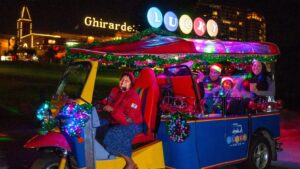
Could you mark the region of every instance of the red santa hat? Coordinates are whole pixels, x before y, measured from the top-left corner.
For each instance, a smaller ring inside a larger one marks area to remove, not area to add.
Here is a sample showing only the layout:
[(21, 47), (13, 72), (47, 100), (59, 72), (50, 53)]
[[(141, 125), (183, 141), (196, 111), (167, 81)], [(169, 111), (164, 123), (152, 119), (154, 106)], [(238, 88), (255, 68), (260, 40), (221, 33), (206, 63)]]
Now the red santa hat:
[(211, 65), (210, 69), (213, 69), (219, 72), (223, 71), (222, 70), (222, 65), (218, 63), (213, 63), (215, 64)]
[(234, 82), (233, 78), (228, 76), (224, 76), (223, 78), (222, 76), (221, 83), (222, 85), (223, 83), (223, 82), (228, 80), (231, 81), (232, 84), (234, 84)]

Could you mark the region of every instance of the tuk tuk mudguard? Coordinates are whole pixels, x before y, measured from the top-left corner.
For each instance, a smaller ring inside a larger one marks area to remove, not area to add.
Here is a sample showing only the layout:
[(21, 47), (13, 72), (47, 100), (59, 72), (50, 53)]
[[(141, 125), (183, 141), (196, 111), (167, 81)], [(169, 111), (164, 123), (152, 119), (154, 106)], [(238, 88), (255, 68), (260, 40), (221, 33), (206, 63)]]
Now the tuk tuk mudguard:
[(71, 148), (67, 140), (63, 134), (58, 132), (50, 132), (45, 135), (37, 135), (32, 138), (25, 143), (24, 147), (27, 148), (36, 148), (53, 147), (57, 147), (65, 149), (69, 151), (71, 151)]
[(24, 147), (27, 148), (50, 148), (57, 147), (62, 149), (66, 149), (68, 152), (72, 152), (77, 162), (77, 167), (81, 168), (82, 167), (86, 166), (86, 162), (84, 157), (85, 151), (85, 144), (83, 143), (79, 143), (77, 137), (73, 137), (67, 136), (59, 132), (50, 132), (44, 135), (37, 135), (32, 138), (25, 143)]

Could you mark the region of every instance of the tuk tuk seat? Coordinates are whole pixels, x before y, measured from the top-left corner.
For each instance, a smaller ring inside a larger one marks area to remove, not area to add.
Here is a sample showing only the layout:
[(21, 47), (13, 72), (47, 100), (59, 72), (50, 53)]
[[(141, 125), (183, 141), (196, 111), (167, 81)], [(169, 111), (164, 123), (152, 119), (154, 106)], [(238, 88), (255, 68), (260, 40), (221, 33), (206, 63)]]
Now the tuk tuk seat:
[(143, 132), (135, 136), (132, 142), (132, 144), (142, 143), (154, 140), (155, 135), (154, 132), (156, 128), (158, 110), (159, 90), (158, 84), (156, 78), (154, 71), (150, 68), (144, 68), (140, 73), (138, 78), (136, 80), (135, 87), (141, 99), (141, 109), (143, 116)]

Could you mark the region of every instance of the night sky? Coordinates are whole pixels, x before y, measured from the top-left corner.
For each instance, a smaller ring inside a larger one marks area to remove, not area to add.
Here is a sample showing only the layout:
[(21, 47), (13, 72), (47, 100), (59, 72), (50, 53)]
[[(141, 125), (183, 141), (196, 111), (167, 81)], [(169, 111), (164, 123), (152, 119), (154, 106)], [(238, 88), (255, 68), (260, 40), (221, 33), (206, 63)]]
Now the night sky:
[[(146, 13), (149, 8), (153, 6), (156, 6), (163, 11), (172, 10), (179, 16), (184, 13), (187, 13), (193, 17), (193, 5), (198, 0), (150, 0), (110, 0), (106, 1), (100, 0), (27, 0), (0, 0), (0, 25), (4, 25), (0, 29), (0, 33), (15, 34), (16, 30), (16, 21), (20, 14), (21, 8), (25, 3), (29, 8), (33, 23), (33, 32), (44, 32), (46, 33), (58, 31), (65, 32), (76, 33), (80, 34), (83, 26), (83, 19), (86, 15), (104, 18), (102, 19), (116, 22), (130, 21), (134, 23), (131, 24), (141, 24), (141, 30), (149, 26), (146, 20)], [(261, 7), (266, 6), (266, 0), (246, 1), (242, 1), (247, 4), (241, 4), (241, 2), (237, 0), (228, 0), (224, 3), (237, 6), (246, 6), (260, 10)], [(205, 0), (208, 1), (214, 1), (210, 0)], [(97, 30), (93, 32), (100, 31)]]
[[(44, 33), (49, 33), (57, 31), (81, 34), (83, 34), (83, 18), (88, 15), (97, 17), (101, 17), (110, 21), (119, 22), (134, 22), (132, 24), (141, 24), (141, 30), (148, 26), (146, 19), (146, 11), (152, 6), (156, 6), (163, 11), (172, 10), (178, 15), (185, 13), (193, 13), (192, 6), (197, 0), (130, 0), (110, 0), (106, 1), (100, 0), (13, 0), (0, 0), (0, 34), (7, 34), (16, 35), (16, 20), (20, 15), (20, 11), (23, 4), (27, 4), (29, 8), (33, 22), (33, 32)], [(297, 108), (300, 102), (300, 49), (299, 45), (300, 33), (300, 0), (225, 0), (221, 1), (211, 0), (207, 0), (215, 3), (220, 2), (240, 7), (246, 7), (260, 12), (266, 17), (267, 23), (267, 41), (273, 42), (277, 44), (281, 51), (281, 55), (278, 61), (276, 69), (276, 83), (277, 97), (284, 99), (286, 105), (291, 108)]]

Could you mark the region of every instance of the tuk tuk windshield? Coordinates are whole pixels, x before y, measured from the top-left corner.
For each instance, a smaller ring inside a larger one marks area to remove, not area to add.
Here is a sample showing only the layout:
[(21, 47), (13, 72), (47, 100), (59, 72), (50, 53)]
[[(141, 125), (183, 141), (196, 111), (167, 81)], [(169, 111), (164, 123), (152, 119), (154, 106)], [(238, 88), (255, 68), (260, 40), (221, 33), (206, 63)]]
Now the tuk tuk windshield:
[(75, 62), (70, 64), (65, 72), (61, 81), (56, 92), (57, 97), (58, 96), (63, 96), (72, 99), (76, 99), (80, 97), (80, 96), (86, 80), (90, 71), (91, 67), (90, 63), (86, 62)]

